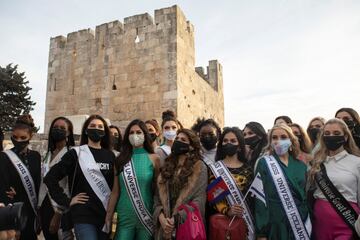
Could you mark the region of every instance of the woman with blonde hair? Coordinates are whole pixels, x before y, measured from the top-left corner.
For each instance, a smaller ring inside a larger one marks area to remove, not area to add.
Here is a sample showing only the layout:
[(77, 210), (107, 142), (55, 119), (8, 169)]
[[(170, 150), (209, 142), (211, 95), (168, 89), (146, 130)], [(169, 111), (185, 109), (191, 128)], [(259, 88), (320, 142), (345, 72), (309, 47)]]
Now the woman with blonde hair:
[(320, 150), (316, 153), (310, 173), (310, 182), (317, 187), (314, 193), (315, 202), (314, 207), (314, 232), (316, 239), (326, 240), (335, 239), (352, 239), (355, 229), (355, 222), (360, 211), (359, 205), (360, 189), (360, 153), (352, 137), (352, 134), (344, 121), (337, 119), (330, 119), (325, 125), (319, 139), (320, 143)]
[(308, 216), (308, 209), (305, 191), (307, 166), (297, 158), (300, 150), (298, 142), (290, 127), (283, 124), (273, 126), (269, 133), (269, 144), (267, 147), (267, 154), (262, 157), (259, 161), (256, 170), (256, 178), (260, 177), (263, 185), (263, 193), (256, 198), (255, 203), (255, 224), (257, 240), (272, 239), (280, 240), (297, 239), (310, 239), (310, 222)]
[(307, 164), (313, 159), (312, 154), (311, 156), (312, 145), (311, 141), (307, 133), (299, 124), (295, 123), (294, 123), (290, 125), (290, 126), (293, 132), (293, 133), (297, 138), (299, 144), (300, 150), (300, 152), (297, 158)]

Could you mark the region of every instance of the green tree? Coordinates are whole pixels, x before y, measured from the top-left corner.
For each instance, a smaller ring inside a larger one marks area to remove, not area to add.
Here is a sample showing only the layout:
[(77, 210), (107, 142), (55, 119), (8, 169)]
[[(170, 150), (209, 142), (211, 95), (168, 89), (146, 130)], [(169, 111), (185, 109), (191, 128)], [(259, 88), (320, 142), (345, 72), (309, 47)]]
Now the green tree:
[(29, 92), (32, 88), (29, 87), (24, 72), (19, 73), (17, 70), (18, 65), (12, 66), (12, 64), (9, 64), (4, 68), (0, 66), (0, 124), (1, 128), (5, 131), (9, 131), (14, 123), (17, 117), (22, 114), (26, 114), (30, 112), (35, 104), (31, 99)]

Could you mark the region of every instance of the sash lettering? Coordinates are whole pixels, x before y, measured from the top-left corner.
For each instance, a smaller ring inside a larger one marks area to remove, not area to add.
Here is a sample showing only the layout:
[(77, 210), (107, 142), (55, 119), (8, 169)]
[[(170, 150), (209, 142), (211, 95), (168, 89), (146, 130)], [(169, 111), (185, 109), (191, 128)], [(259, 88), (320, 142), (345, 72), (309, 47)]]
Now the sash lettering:
[(322, 191), (326, 198), (339, 215), (344, 221), (353, 231), (356, 237), (356, 233), (354, 225), (358, 217), (358, 215), (351, 205), (349, 203), (337, 189), (333, 184), (327, 175), (325, 166), (321, 163), (321, 170), (315, 175), (315, 179), (321, 191)]
[[(110, 197), (111, 191), (108, 185), (104, 176), (101, 171), (99, 166), (96, 162), (88, 146), (89, 145), (83, 145), (79, 147), (74, 147), (78, 155), (78, 159), (79, 165), (86, 179), (90, 186), (102, 203), (105, 211), (107, 210), (108, 202)], [(107, 226), (104, 226), (103, 231), (108, 232), (105, 230)]]
[(281, 202), (290, 224), (294, 235), (296, 240), (310, 240), (311, 226), (309, 218), (307, 220), (305, 224), (303, 222), (297, 208), (289, 186), (283, 172), (276, 159), (272, 156), (265, 156), (265, 161), (270, 172), (274, 183)]
[(208, 164), (209, 162), (210, 161), (205, 161), (208, 165), (211, 170), (216, 178), (220, 177), (221, 176), (230, 191), (231, 194), (227, 196), (227, 200), (230, 206), (237, 204), (242, 205), (244, 209), (244, 212), (243, 217), (248, 227), (248, 235), (246, 239), (251, 240), (255, 239), (255, 230), (252, 216), (249, 208), (243, 197), (242, 193), (241, 192), (237, 186), (231, 174), (227, 168), (222, 161), (218, 161), (212, 164)]
[(131, 161), (125, 165), (124, 168), (122, 175), (126, 188), (127, 192), (130, 197), (132, 204), (139, 219), (143, 225), (152, 236), (153, 234), (154, 225), (152, 216), (146, 208), (146, 207), (143, 200), (138, 183), (136, 180), (136, 175), (134, 167), (133, 169), (132, 161)]
[(36, 216), (37, 214), (36, 208), (37, 204), (37, 196), (34, 182), (31, 176), (29, 171), (19, 158), (14, 152), (10, 150), (3, 151), (9, 158), (11, 162), (14, 166), (18, 173), (28, 197), (29, 200), (35, 214)]

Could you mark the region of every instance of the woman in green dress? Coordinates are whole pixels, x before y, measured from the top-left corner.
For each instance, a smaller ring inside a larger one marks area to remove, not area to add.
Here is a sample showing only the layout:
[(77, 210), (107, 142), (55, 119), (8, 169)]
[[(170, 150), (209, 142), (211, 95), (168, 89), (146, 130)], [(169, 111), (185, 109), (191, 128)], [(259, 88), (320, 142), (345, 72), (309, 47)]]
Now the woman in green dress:
[(285, 177), (291, 191), (290, 191), (302, 221), (305, 222), (308, 217), (308, 210), (305, 191), (306, 177), (306, 173), (307, 169), (305, 164), (296, 158), (299, 152), (299, 146), (296, 138), (289, 127), (283, 124), (273, 126), (269, 134), (269, 144), (267, 148), (267, 154), (258, 161), (256, 168), (256, 174), (259, 173), (262, 179), (265, 198), (265, 203), (256, 198), (255, 203), (255, 210), (256, 234), (258, 240), (274, 239), (279, 240), (284, 240), (295, 239), (292, 228), (284, 209), (267, 162), (268, 156), (273, 156), (280, 167)]
[[(120, 155), (116, 160), (116, 170), (113, 190), (110, 198), (107, 215), (107, 222), (109, 227), (116, 207), (117, 217), (118, 221), (115, 239), (122, 239), (130, 240), (134, 239), (143, 240), (152, 239), (152, 231), (151, 227), (152, 223), (154, 187), (154, 181), (158, 173), (160, 160), (156, 154), (154, 154), (149, 133), (144, 122), (140, 120), (133, 120), (125, 130), (124, 139)], [(143, 216), (148, 214), (147, 218)], [(151, 217), (151, 223), (148, 222)]]

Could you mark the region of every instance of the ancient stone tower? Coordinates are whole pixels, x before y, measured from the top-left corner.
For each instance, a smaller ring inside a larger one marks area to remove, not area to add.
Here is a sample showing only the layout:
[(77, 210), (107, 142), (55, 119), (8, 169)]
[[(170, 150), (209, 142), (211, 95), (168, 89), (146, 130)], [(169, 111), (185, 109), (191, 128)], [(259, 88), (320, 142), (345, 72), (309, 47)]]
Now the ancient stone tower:
[(191, 126), (197, 117), (211, 117), (215, 119), (222, 125), (224, 124), (224, 109), (222, 67), (216, 60), (210, 61), (206, 71), (201, 67), (195, 67), (194, 28), (177, 5), (172, 7), (156, 10), (154, 20), (148, 13), (132, 16), (124, 19), (124, 23), (117, 21), (106, 23), (96, 27), (95, 34), (91, 28), (70, 33), (66, 37), (58, 36), (50, 40), (47, 87), (45, 125), (46, 132), (52, 120), (58, 116), (66, 116), (100, 114), (115, 124), (124, 127), (131, 120), (137, 118), (145, 120), (155, 118), (160, 120), (161, 114), (164, 110), (170, 109), (176, 112), (180, 121), (187, 127)]

